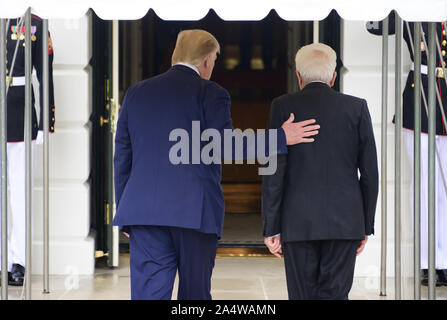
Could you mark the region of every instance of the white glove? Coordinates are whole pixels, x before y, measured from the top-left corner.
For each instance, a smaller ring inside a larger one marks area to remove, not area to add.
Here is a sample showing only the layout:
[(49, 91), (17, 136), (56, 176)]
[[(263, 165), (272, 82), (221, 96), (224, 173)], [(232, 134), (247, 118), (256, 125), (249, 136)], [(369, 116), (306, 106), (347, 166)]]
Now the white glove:
[(37, 137), (36, 140), (36, 144), (38, 145), (42, 145), (44, 142), (44, 132), (42, 131), (38, 131)]

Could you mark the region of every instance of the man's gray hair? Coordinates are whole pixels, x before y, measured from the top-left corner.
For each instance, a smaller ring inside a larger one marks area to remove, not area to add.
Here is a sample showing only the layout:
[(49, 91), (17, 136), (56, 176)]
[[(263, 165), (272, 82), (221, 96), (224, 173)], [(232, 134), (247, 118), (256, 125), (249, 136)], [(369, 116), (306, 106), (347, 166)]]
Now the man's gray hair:
[(328, 83), (332, 80), (336, 65), (336, 52), (330, 47), (321, 43), (314, 43), (309, 45), (304, 46), (298, 50), (295, 60), (296, 64), (296, 69), (299, 73), (304, 83), (306, 84), (313, 81), (322, 81)]

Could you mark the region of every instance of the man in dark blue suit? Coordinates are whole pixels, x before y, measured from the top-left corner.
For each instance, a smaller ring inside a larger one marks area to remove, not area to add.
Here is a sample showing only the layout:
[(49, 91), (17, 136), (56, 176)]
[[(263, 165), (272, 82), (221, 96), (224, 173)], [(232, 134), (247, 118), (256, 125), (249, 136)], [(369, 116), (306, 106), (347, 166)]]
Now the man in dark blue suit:
[[(178, 299), (210, 299), (211, 280), (218, 240), (221, 234), (224, 215), (224, 200), (221, 185), (221, 167), (219, 163), (206, 164), (194, 158), (196, 144), (192, 141), (192, 152), (187, 154), (187, 161), (177, 164), (173, 163), (171, 151), (175, 144), (170, 137), (175, 130), (182, 130), (190, 136), (194, 136), (193, 123), (199, 123), (201, 131), (208, 129), (217, 130), (223, 138), (225, 129), (233, 129), (230, 113), (230, 97), (228, 92), (210, 79), (217, 54), (221, 50), (217, 41), (209, 32), (201, 30), (187, 30), (179, 34), (172, 58), (173, 67), (164, 73), (141, 82), (128, 89), (119, 118), (116, 136), (115, 167), (115, 180), (117, 211), (113, 224), (118, 226), (130, 236), (131, 299), (170, 299), (177, 270), (179, 274)], [(287, 153), (286, 145), (314, 141), (310, 137), (317, 134), (318, 125), (311, 125), (315, 120), (294, 123), (291, 116), (277, 132), (277, 150), (272, 151), (269, 155)]]

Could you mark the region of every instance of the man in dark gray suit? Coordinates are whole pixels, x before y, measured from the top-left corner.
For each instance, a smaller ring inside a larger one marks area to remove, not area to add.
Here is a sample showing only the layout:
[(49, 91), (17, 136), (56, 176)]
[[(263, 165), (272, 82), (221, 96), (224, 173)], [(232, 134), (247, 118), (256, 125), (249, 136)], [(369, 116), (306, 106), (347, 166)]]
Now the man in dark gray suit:
[(374, 234), (374, 220), (378, 191), (378, 172), (376, 148), (370, 114), (365, 100), (339, 93), (332, 89), (336, 76), (336, 54), (330, 47), (319, 43), (301, 47), (296, 56), (296, 67), (300, 90), (296, 93), (283, 95), (273, 100), (270, 113), (269, 128), (279, 128), (292, 112), (296, 120), (315, 118), (321, 127), (314, 143), (288, 146), (288, 153), (278, 156), (277, 172), (272, 176), (264, 176), (262, 200), (263, 230), (265, 243), (273, 254), (279, 257), (284, 254), (289, 299), (347, 299), (352, 285), (356, 257), (363, 249), (369, 235)]

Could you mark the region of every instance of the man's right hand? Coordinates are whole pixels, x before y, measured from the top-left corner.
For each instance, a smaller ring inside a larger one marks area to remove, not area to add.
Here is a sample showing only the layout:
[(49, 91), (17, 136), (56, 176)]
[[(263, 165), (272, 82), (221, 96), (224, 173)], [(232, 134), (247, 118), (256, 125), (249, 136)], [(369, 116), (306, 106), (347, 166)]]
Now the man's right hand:
[(265, 237), (264, 240), (265, 245), (266, 245), (272, 254), (279, 258), (281, 258), (282, 250), (281, 242), (281, 238), (280, 235), (276, 235), (276, 236), (269, 237)]
[(365, 239), (361, 241), (360, 242), (356, 252), (357, 257), (359, 254), (360, 256), (360, 254), (363, 250), (368, 240), (368, 236), (365, 236)]
[(314, 142), (314, 138), (309, 138), (318, 134), (319, 125), (312, 125), (317, 121), (314, 119), (293, 123), (294, 119), (294, 115), (295, 114), (291, 113), (289, 119), (283, 123), (282, 128), (284, 130), (286, 138), (286, 145), (293, 145), (301, 143), (309, 143)]

